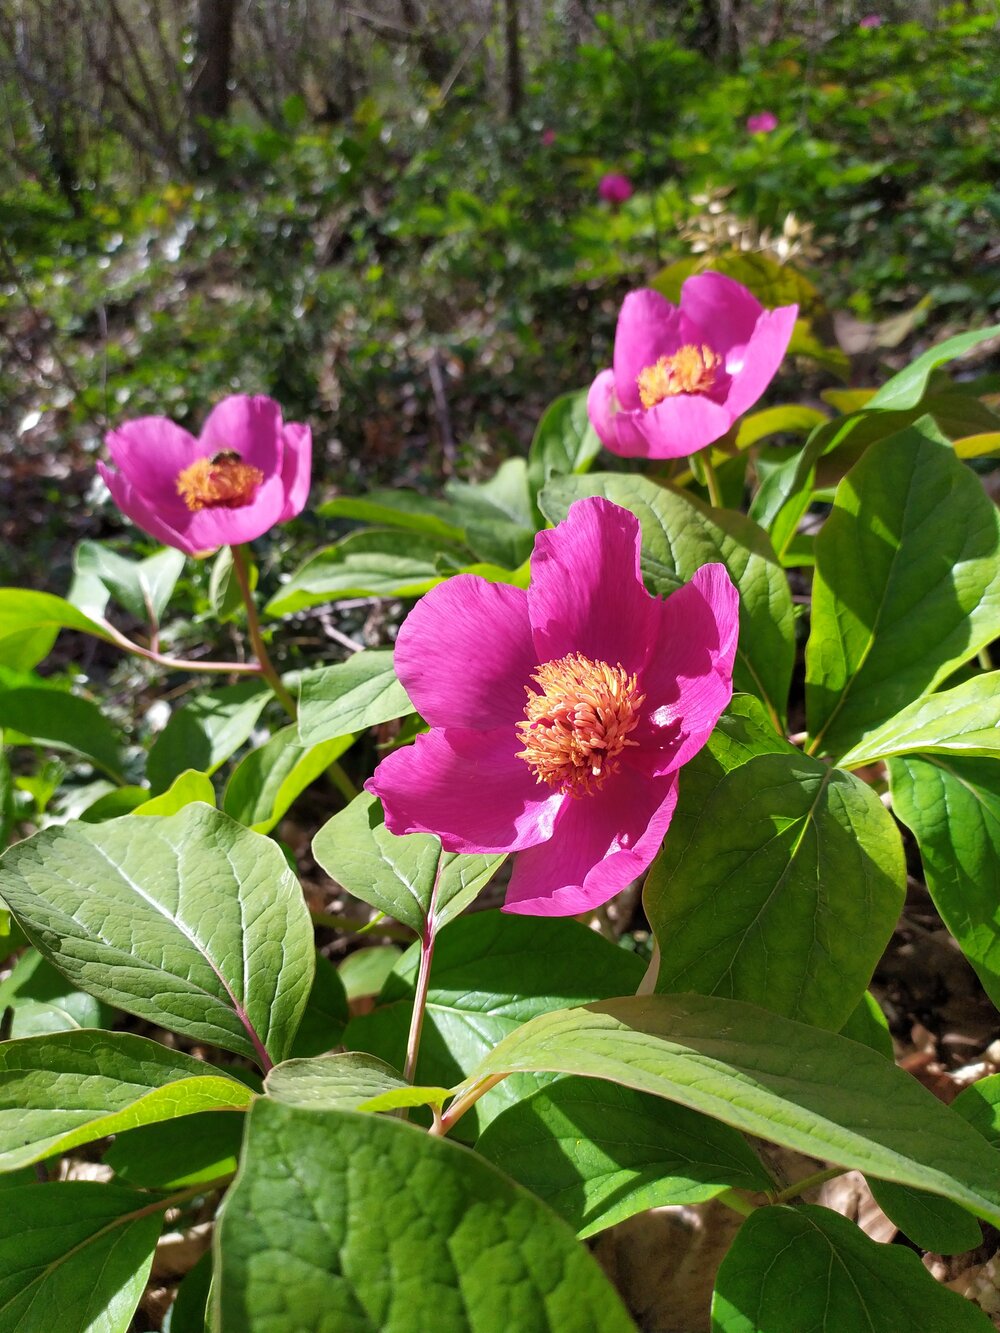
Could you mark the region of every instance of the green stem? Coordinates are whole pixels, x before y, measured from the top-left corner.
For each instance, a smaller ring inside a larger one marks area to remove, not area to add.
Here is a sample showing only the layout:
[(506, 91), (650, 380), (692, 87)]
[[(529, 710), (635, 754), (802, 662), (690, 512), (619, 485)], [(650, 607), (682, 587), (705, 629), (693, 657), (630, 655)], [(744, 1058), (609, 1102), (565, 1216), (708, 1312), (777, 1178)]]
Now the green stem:
[(436, 900), (444, 863), (443, 849), (439, 854), (434, 884), (432, 890), (421, 941), (420, 961), (408, 1036), (406, 1056), (403, 1072), (404, 1079), (412, 1083), (414, 1079), (426, 1007), (436, 935), (437, 924), (435, 914)]
[(830, 1167), (814, 1173), (790, 1185), (783, 1190), (772, 1196), (772, 1204), (778, 1204), (785, 1203), (798, 1197), (808, 1190), (818, 1186), (845, 1173), (848, 1168), (836, 1167)]
[(297, 708), (294, 700), (282, 682), (271, 660), (262, 636), (254, 598), (250, 585), (248, 568), (244, 551), (241, 546), (233, 545), (231, 549), (233, 565), (246, 611), (249, 635), (253, 649), (263, 675), (292, 721), (297, 720)]
[(711, 459), (711, 450), (709, 446), (698, 457), (700, 463), (704, 473), (706, 487), (707, 487), (711, 503), (714, 508), (720, 509), (724, 508), (717, 475)]
[(717, 1196), (718, 1201), (743, 1217), (748, 1217), (757, 1210), (757, 1205), (750, 1203), (742, 1194), (735, 1190), (727, 1190)]

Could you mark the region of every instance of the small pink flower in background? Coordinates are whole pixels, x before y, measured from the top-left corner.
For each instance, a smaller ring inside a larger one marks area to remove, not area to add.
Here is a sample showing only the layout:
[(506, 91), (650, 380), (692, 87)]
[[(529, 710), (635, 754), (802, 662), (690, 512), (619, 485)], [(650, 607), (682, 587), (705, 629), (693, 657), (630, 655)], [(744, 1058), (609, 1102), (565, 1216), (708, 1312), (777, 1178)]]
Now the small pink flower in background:
[(541, 144), (547, 147), (551, 146), (556, 142), (557, 136), (556, 131), (552, 128), (544, 128), (539, 136)]
[(629, 199), (635, 191), (628, 177), (620, 173), (609, 173), (602, 176), (598, 186), (599, 197), (604, 201), (613, 205), (621, 205)]
[(703, 746), (732, 694), (732, 668), (738, 632), (738, 595), (722, 564), (707, 565), (664, 601), (647, 593), (639, 572), (640, 526), (633, 513), (598, 498), (576, 501), (564, 522), (536, 536), (527, 591), (462, 574), (437, 586), (419, 601), (398, 633), (395, 670), (431, 730), (385, 758), (365, 787), (381, 799), (391, 833), (434, 832), (447, 850), (462, 853), (517, 852), (504, 908), (509, 912), (546, 916), (573, 915), (604, 903), (644, 871), (659, 850), (677, 799), (678, 770)]
[(874, 29), (882, 26), (883, 20), (880, 14), (872, 13), (861, 18), (858, 25), (860, 29)]
[(749, 116), (746, 121), (746, 129), (753, 134), (761, 133), (765, 134), (774, 131), (778, 126), (778, 119), (772, 111), (764, 111)]
[(304, 423), (283, 423), (280, 406), (269, 397), (236, 395), (222, 400), (210, 413), (198, 438), (166, 417), (146, 417), (126, 422), (106, 438), (114, 469), (99, 461), (98, 468), (117, 504), (136, 525), (160, 541), (193, 555), (206, 554), (221, 546), (245, 543), (301, 512), (307, 498), (311, 471), (311, 431)]
[(723, 437), (737, 419), (759, 399), (779, 368), (790, 341), (798, 310), (796, 304), (766, 311), (746, 287), (726, 276), (710, 272), (688, 278), (682, 286), (679, 307), (649, 288), (627, 294), (618, 319), (612, 368), (601, 371), (588, 394), (588, 415), (601, 441), (619, 455), (658, 458), (687, 456)]

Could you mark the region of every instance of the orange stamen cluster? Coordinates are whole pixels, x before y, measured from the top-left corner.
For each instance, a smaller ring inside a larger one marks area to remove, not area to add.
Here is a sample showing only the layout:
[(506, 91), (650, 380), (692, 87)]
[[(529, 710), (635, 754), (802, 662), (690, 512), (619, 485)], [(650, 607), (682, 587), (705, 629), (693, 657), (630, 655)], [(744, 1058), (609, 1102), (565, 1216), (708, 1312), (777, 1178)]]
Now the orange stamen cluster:
[(542, 664), (532, 677), (540, 688), (540, 693), (526, 686), (525, 720), (518, 723), (515, 732), (525, 748), (518, 753), (539, 781), (577, 797), (599, 790), (607, 776), (619, 770), (618, 756), (625, 747), (638, 745), (627, 737), (637, 725), (645, 696), (638, 691), (636, 675), (629, 675), (623, 667), (574, 653)]
[(178, 474), (176, 483), (177, 491), (190, 511), (194, 512), (208, 508), (240, 508), (252, 502), (258, 488), (265, 479), (260, 469), (243, 462), (236, 450), (227, 450), (211, 456), (199, 459)]
[(636, 378), (643, 408), (651, 408), (668, 397), (683, 393), (695, 394), (707, 392), (713, 387), (722, 359), (710, 346), (682, 345), (674, 355), (660, 357), (655, 363), (643, 369)]

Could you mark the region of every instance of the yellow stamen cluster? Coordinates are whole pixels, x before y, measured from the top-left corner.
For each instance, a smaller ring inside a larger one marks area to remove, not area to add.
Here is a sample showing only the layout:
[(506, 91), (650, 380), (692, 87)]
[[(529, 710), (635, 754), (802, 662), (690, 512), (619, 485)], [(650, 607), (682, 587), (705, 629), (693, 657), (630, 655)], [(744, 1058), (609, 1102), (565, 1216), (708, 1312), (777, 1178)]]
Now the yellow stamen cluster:
[(525, 720), (518, 723), (515, 732), (525, 748), (518, 753), (539, 781), (577, 797), (600, 789), (606, 777), (619, 769), (618, 757), (624, 748), (638, 743), (627, 738), (639, 721), (639, 711), (645, 696), (638, 691), (636, 675), (629, 675), (623, 667), (574, 653), (542, 664), (532, 677), (540, 688), (540, 693), (526, 686)]
[(252, 502), (258, 487), (264, 482), (264, 475), (259, 469), (243, 462), (236, 450), (227, 450), (211, 456), (199, 459), (179, 473), (176, 481), (177, 491), (190, 511), (194, 512), (207, 508), (240, 508)]
[(722, 359), (710, 346), (682, 345), (674, 355), (660, 357), (654, 364), (643, 369), (636, 378), (643, 408), (651, 408), (668, 397), (683, 393), (705, 393), (713, 387)]

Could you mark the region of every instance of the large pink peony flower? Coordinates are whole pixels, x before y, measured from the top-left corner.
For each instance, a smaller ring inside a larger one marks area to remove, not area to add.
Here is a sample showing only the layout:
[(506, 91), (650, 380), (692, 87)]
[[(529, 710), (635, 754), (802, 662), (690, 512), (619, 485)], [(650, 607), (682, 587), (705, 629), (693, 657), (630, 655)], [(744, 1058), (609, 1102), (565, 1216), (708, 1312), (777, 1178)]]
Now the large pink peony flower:
[(746, 127), (748, 132), (756, 134), (765, 134), (773, 132), (778, 126), (778, 119), (772, 111), (764, 111), (759, 113), (751, 114), (746, 121)]
[(599, 197), (604, 201), (613, 205), (621, 205), (629, 199), (634, 192), (634, 188), (628, 177), (620, 173), (608, 173), (601, 177), (598, 187)]
[(98, 468), (117, 504), (135, 524), (160, 541), (196, 556), (223, 546), (247, 542), (300, 513), (308, 496), (311, 468), (311, 433), (308, 425), (283, 422), (280, 406), (269, 397), (236, 395), (220, 401), (210, 413), (198, 438), (165, 417), (146, 417), (127, 422), (107, 436), (107, 444), (116, 470), (99, 461)]
[(758, 400), (774, 376), (787, 350), (797, 315), (796, 304), (766, 311), (746, 287), (721, 273), (709, 272), (688, 278), (683, 284), (679, 308), (651, 288), (628, 293), (618, 318), (612, 368), (601, 372), (590, 387), (587, 408), (592, 423), (603, 444), (619, 455), (664, 458), (687, 456), (722, 437), (740, 416)]
[(463, 853), (517, 852), (504, 910), (546, 916), (581, 913), (608, 900), (647, 868), (664, 838), (677, 798), (678, 769), (702, 747), (732, 695), (731, 673), (738, 632), (738, 596), (723, 565), (706, 565), (683, 587), (663, 601), (646, 593), (639, 572), (640, 527), (634, 514), (601, 498), (576, 501), (563, 523), (536, 536), (528, 591), (463, 574), (435, 587), (416, 605), (400, 630), (394, 655), (397, 673), (431, 730), (383, 760), (365, 787), (381, 799), (390, 831), (437, 833), (446, 850)]

